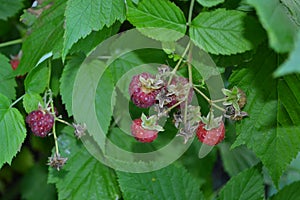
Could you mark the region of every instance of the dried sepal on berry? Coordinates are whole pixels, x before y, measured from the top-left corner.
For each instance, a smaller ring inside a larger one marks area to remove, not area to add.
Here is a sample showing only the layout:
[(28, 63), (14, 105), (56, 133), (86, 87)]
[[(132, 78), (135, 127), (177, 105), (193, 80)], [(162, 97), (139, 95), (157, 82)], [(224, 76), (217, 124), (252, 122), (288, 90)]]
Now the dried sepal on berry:
[(201, 116), (200, 108), (199, 106), (195, 106), (189, 105), (187, 108), (186, 115), (186, 117), (181, 113), (185, 113), (185, 107), (183, 110), (176, 113), (174, 113), (174, 115), (175, 127), (179, 129), (179, 134), (178, 132), (177, 136), (182, 136), (184, 139), (184, 143), (187, 143), (188, 140), (193, 137), (196, 130), (198, 126)]
[(238, 111), (243, 108), (246, 103), (246, 96), (244, 92), (240, 89), (237, 87), (235, 86), (230, 90), (223, 88), (222, 91), (225, 96), (226, 96), (226, 100), (223, 103), (223, 105), (228, 106), (232, 105), (235, 109), (236, 110)]
[(142, 123), (143, 124), (141, 124), (144, 129), (158, 131), (164, 131), (163, 127), (161, 127), (158, 123), (158, 119), (157, 115), (153, 115), (149, 117), (148, 117), (143, 113), (141, 117)]
[(239, 89), (241, 88), (233, 87), (232, 90), (224, 89), (222, 89), (222, 91), (226, 97), (226, 101), (222, 104), (226, 106), (232, 105), (233, 107), (234, 105), (235, 110), (239, 110), (243, 108), (247, 101), (246, 96), (246, 95), (243, 90)]
[(179, 129), (180, 125), (183, 121), (183, 117), (181, 113), (181, 110), (178, 111), (173, 113), (174, 124), (177, 129)]
[(144, 91), (149, 90), (150, 90), (150, 92), (153, 90), (157, 90), (161, 88), (163, 86), (164, 82), (162, 80), (149, 77), (148, 79), (147, 77), (147, 79), (142, 76), (139, 76), (139, 80), (141, 83), (144, 90)]
[(226, 107), (225, 111), (226, 110), (224, 114), (224, 117), (237, 121), (242, 120), (243, 118), (248, 116), (248, 113), (244, 111), (239, 111), (235, 110), (235, 108), (231, 105), (227, 106)]
[(74, 131), (74, 135), (79, 139), (86, 134), (86, 132), (87, 128), (85, 123), (83, 124), (78, 124), (80, 123), (76, 124), (78, 123), (74, 123), (72, 124), (75, 130)]
[(173, 94), (168, 93), (166, 89), (167, 88), (163, 88), (163, 90), (162, 88), (158, 94), (157, 93), (156, 99), (158, 102), (159, 107), (162, 108), (166, 105), (170, 104), (172, 102), (172, 98), (171, 95)]
[(219, 125), (220, 126), (208, 130), (205, 128), (205, 124), (201, 121), (199, 124), (196, 135), (199, 141), (210, 146), (213, 146), (218, 144), (219, 143), (224, 139), (225, 135), (225, 128), (224, 123), (222, 120)]
[(211, 112), (210, 111), (206, 117), (201, 117), (201, 122), (206, 125), (203, 127), (207, 130), (209, 130), (219, 127), (219, 126), (221, 123), (223, 119), (223, 116), (215, 117), (212, 111)]
[(187, 101), (190, 103), (194, 94), (192, 87), (189, 82), (188, 79), (185, 78), (180, 76), (177, 76), (173, 78), (170, 84), (166, 88), (167, 92), (166, 96), (171, 97), (171, 102), (166, 105), (169, 107), (170, 107), (174, 105), (179, 102), (183, 102), (181, 105), (182, 106), (186, 105), (185, 104), (184, 102)]
[(61, 154), (55, 153), (54, 155), (48, 158), (48, 163), (46, 164), (58, 170), (59, 171), (66, 163), (68, 159), (69, 158), (64, 158), (59, 155)]
[(158, 131), (156, 130), (150, 130), (146, 128), (145, 129), (142, 125), (143, 122), (141, 118), (140, 118), (133, 120), (131, 127), (131, 133), (137, 141), (144, 143), (148, 143), (152, 142), (156, 139), (158, 135)]
[(155, 112), (158, 118), (165, 117), (169, 117), (169, 111), (167, 107), (166, 106), (160, 107), (159, 104), (154, 104), (153, 109)]
[(158, 69), (158, 77), (160, 78), (165, 77), (169, 77), (171, 71), (169, 66), (164, 64), (163, 64), (159, 66)]
[(156, 97), (160, 90), (161, 86), (160, 87), (161, 81), (156, 81), (154, 76), (152, 74), (144, 72), (138, 75), (133, 76), (129, 86), (129, 92), (132, 102), (139, 107), (143, 108), (147, 108), (150, 107), (155, 104), (156, 100)]
[(191, 122), (187, 122), (185, 123), (184, 123), (183, 127), (179, 129), (179, 133), (175, 136), (180, 136), (184, 138), (184, 144), (186, 144), (187, 143), (189, 139), (193, 137), (195, 132), (198, 127), (198, 125), (196, 124), (191, 124)]
[(193, 124), (198, 124), (198, 123), (201, 119), (201, 117), (200, 106), (194, 106), (190, 105), (188, 106), (187, 117), (187, 121), (189, 121)]
[(215, 117), (214, 118), (213, 110), (211, 110), (206, 117), (201, 117), (201, 121), (200, 121), (198, 126), (196, 135), (197, 135), (199, 141), (210, 146), (213, 146), (219, 143), (224, 139), (225, 135), (225, 128), (223, 120), (223, 116)]

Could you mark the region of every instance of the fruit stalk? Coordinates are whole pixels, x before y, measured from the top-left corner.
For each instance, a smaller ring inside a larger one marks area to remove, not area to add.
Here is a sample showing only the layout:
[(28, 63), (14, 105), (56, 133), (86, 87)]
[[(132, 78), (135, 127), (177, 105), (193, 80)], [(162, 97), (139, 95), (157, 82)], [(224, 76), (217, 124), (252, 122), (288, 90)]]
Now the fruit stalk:
[(188, 18), (188, 26), (190, 26), (192, 19), (192, 14), (195, 0), (191, 0), (189, 11)]
[(215, 104), (215, 102), (218, 102), (222, 100), (223, 101), (224, 99), (217, 100), (213, 101), (211, 100), (202, 92), (196, 87), (194, 87), (194, 90), (200, 94), (211, 106), (216, 108), (223, 112), (225, 112), (225, 109)]
[(169, 78), (168, 85), (170, 85), (173, 77), (176, 72), (178, 69), (180, 65), (188, 51), (190, 47), (191, 43), (192, 42), (189, 42), (186, 47), (186, 48), (181, 56), (181, 57), (172, 71)]
[(22, 38), (18, 39), (6, 42), (0, 44), (0, 48), (3, 47), (4, 47), (8, 46), (22, 43), (22, 39), (20, 39)]
[[(56, 119), (56, 115), (55, 118), (52, 130), (53, 134), (53, 136), (55, 144), (55, 149), (56, 155), (60, 155), (59, 152), (57, 138), (55, 125)], [(50, 104), (51, 106), (51, 112), (54, 113), (55, 113), (54, 104), (53, 106), (53, 102), (52, 100)]]
[(11, 108), (20, 101), (22, 100), (25, 95), (24, 93), (22, 96), (21, 96), (10, 105), (10, 109)]

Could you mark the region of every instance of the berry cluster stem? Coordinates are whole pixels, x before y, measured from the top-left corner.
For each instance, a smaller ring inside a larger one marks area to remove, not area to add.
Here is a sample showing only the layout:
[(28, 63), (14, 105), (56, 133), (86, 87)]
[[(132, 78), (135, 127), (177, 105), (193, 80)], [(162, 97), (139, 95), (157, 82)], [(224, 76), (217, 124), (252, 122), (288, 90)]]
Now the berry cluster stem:
[(213, 103), (223, 102), (227, 100), (227, 98), (220, 98), (222, 99), (212, 100), (210, 101)]
[(178, 106), (186, 100), (181, 100), (183, 101), (180, 101), (175, 104), (166, 110), (165, 113), (171, 112), (170, 111)]
[(55, 121), (58, 121), (71, 127), (73, 127), (73, 125), (69, 123), (68, 122), (61, 119), (57, 117), (55, 117)]
[(210, 99), (200, 90), (196, 87), (194, 87), (194, 90), (200, 94), (210, 105), (212, 107), (214, 107), (218, 109), (223, 112), (225, 112), (225, 109), (215, 104), (217, 102), (221, 102), (227, 99), (221, 98), (223, 99), (214, 100), (214, 101)]
[[(192, 89), (193, 82), (192, 71), (192, 63), (191, 65), (192, 60), (192, 56), (193, 44), (191, 44), (189, 48), (188, 59), (187, 58), (188, 71), (189, 81), (189, 85), (191, 88), (190, 87), (186, 95), (185, 107), (184, 118), (184, 123), (186, 123), (187, 119), (188, 98), (190, 91), (190, 89)], [(194, 9), (193, 8), (192, 4), (194, 3), (192, 1), (191, 4), (190, 10)], [(190, 18), (189, 20), (191, 20)]]
[(51, 59), (49, 59), (48, 62), (49, 69), (48, 72), (48, 81), (47, 79), (48, 88), (50, 88), (51, 74), (52, 68)]
[(10, 108), (11, 108), (20, 101), (24, 98), (25, 94), (23, 95), (14, 101), (10, 106)]
[[(59, 153), (58, 144), (56, 132), (55, 119), (54, 122), (52, 130), (54, 140), (55, 144), (55, 149), (56, 155), (60, 155)], [(55, 113), (53, 102), (52, 100), (50, 104), (51, 105), (51, 109), (52, 113)]]
[(18, 39), (14, 40), (6, 42), (0, 44), (0, 48), (3, 47), (4, 47), (8, 46), (22, 43), (22, 39)]
[(171, 82), (173, 77), (177, 71), (185, 56), (190, 48), (191, 42), (189, 42), (186, 47), (182, 55), (181, 56), (181, 57), (172, 71), (169, 78), (168, 84), (169, 86)]
[(189, 11), (188, 18), (188, 26), (190, 26), (192, 19), (193, 8), (194, 6), (195, 0), (191, 0)]

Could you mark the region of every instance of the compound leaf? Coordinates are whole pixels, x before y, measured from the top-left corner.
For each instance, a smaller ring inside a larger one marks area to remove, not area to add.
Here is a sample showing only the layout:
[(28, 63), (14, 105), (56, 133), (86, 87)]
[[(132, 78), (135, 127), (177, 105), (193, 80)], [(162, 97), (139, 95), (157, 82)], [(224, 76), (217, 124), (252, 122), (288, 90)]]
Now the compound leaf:
[(257, 169), (253, 168), (252, 168), (238, 174), (237, 176), (231, 178), (222, 189), (219, 194), (219, 200), (259, 200), (263, 199), (264, 194), (264, 190), (263, 179), (261, 175)]
[(69, 0), (67, 3), (66, 12), (65, 10), (66, 22), (65, 29), (63, 50), (62, 54), (64, 59), (74, 43), (76, 43), (79, 39), (87, 37), (92, 31), (99, 31), (105, 26), (109, 27), (117, 20), (121, 21), (121, 22), (125, 20), (125, 4), (123, 0), (84, 0), (86, 1), (78, 0)]
[(40, 17), (33, 25), (31, 34), (27, 37), (22, 46), (23, 55), (21, 59), (20, 64), (16, 71), (18, 75), (27, 73), (36, 66), (41, 58), (47, 54), (51, 55), (55, 58), (60, 57), (63, 42), (63, 38), (64, 28), (63, 29), (64, 21), (64, 12), (66, 4), (66, 0), (58, 0), (48, 9), (44, 10)]
[(300, 89), (296, 86), (300, 84), (300, 77), (295, 75), (293, 76), (287, 76), (282, 79), (278, 80), (273, 79), (272, 72), (276, 66), (278, 57), (275, 53), (265, 48), (260, 48), (252, 61), (248, 63), (247, 68), (236, 70), (231, 76), (230, 81), (232, 85), (236, 85), (244, 90), (247, 95), (247, 103), (244, 109), (250, 114), (249, 118), (246, 118), (237, 124), (237, 132), (239, 135), (233, 146), (234, 147), (245, 144), (261, 159), (263, 163), (269, 171), (274, 183), (277, 184), (281, 175), (293, 158), (295, 158), (300, 149), (300, 119), (299, 115), (300, 109), (299, 105), (300, 101)]
[(58, 142), (59, 140), (60, 153), (62, 157), (69, 157), (66, 164), (61, 171), (51, 168), (49, 173), (48, 180), (49, 183), (55, 183), (56, 187), (58, 191), (58, 199), (72, 199), (76, 200), (83, 199), (118, 199), (120, 196), (117, 183), (116, 178), (112, 170), (101, 163), (88, 152), (82, 144), (78, 142), (74, 136), (73, 132), (73, 128), (67, 127), (62, 130), (63, 134), (59, 137)]
[(132, 174), (134, 173), (117, 172), (118, 178), (119, 183), (125, 200), (138, 200), (143, 199), (148, 200), (171, 199), (196, 199), (200, 200), (204, 198), (198, 187), (199, 184), (197, 182), (184, 168), (180, 166), (171, 165), (167, 167), (156, 171), (145, 173), (140, 173)]
[(184, 15), (180, 8), (173, 3), (167, 0), (159, 0), (161, 1), (153, 0), (145, 0), (139, 2), (137, 6), (130, 1), (128, 2), (127, 17), (130, 22), (142, 33), (147, 36), (157, 40), (164, 41), (175, 41), (184, 36), (186, 29), (186, 20)]
[[(256, 10), (260, 20), (263, 26), (267, 32), (269, 39), (270, 46), (275, 50), (280, 53), (289, 52), (293, 48), (296, 37), (297, 32), (300, 26), (298, 21), (297, 24), (293, 19), (294, 15), (289, 13), (292, 9), (293, 11), (295, 7), (299, 9), (298, 15), (300, 15), (300, 4), (297, 5), (296, 3), (292, 5), (283, 3), (281, 3), (285, 1), (275, 0), (263, 0), (265, 1), (257, 0), (247, 0), (248, 3), (253, 6)], [(280, 24), (280, 26), (277, 25)]]
[(14, 77), (10, 77), (11, 74), (13, 70), (9, 63), (9, 62), (8, 58), (1, 54), (0, 55), (0, 93), (1, 93), (6, 96), (10, 99), (15, 99), (16, 95), (16, 91), (15, 89), (16, 85), (17, 85), (15, 80)]
[(0, 13), (0, 19), (5, 20), (9, 17), (11, 17), (15, 15), (23, 6), (23, 0), (16, 0), (12, 1), (0, 0), (0, 8), (1, 12)]
[(1, 137), (0, 144), (1, 147), (0, 152), (0, 169), (4, 163), (12, 164), (11, 163), (11, 162), (13, 158), (20, 150), (22, 144), (26, 136), (26, 129), (23, 117), (19, 111), (15, 108), (11, 108), (10, 105), (10, 100), (5, 96), (1, 94), (0, 95), (0, 131), (1, 129), (0, 136)]
[(190, 36), (192, 40), (195, 44), (209, 53), (227, 55), (241, 53), (251, 49), (258, 45), (264, 38), (264, 33), (262, 29), (256, 20), (245, 13), (240, 11), (232, 10), (219, 9), (209, 12), (202, 12), (192, 21), (190, 31), (189, 29)]

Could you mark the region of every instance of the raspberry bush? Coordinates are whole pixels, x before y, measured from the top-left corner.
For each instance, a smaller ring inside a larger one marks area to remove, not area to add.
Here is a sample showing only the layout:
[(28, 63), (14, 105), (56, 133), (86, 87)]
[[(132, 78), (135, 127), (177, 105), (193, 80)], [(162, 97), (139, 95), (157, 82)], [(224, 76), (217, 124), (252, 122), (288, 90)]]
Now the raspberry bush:
[(299, 58), (300, 46), (300, 4), (292, 0), (101, 0), (90, 1), (70, 0), (5, 1), (0, 0), (0, 174), (0, 199), (113, 199), (187, 199), (191, 200), (212, 199), (228, 200), (237, 199), (284, 199), (295, 200), (299, 198), (300, 176), (300, 119)]

